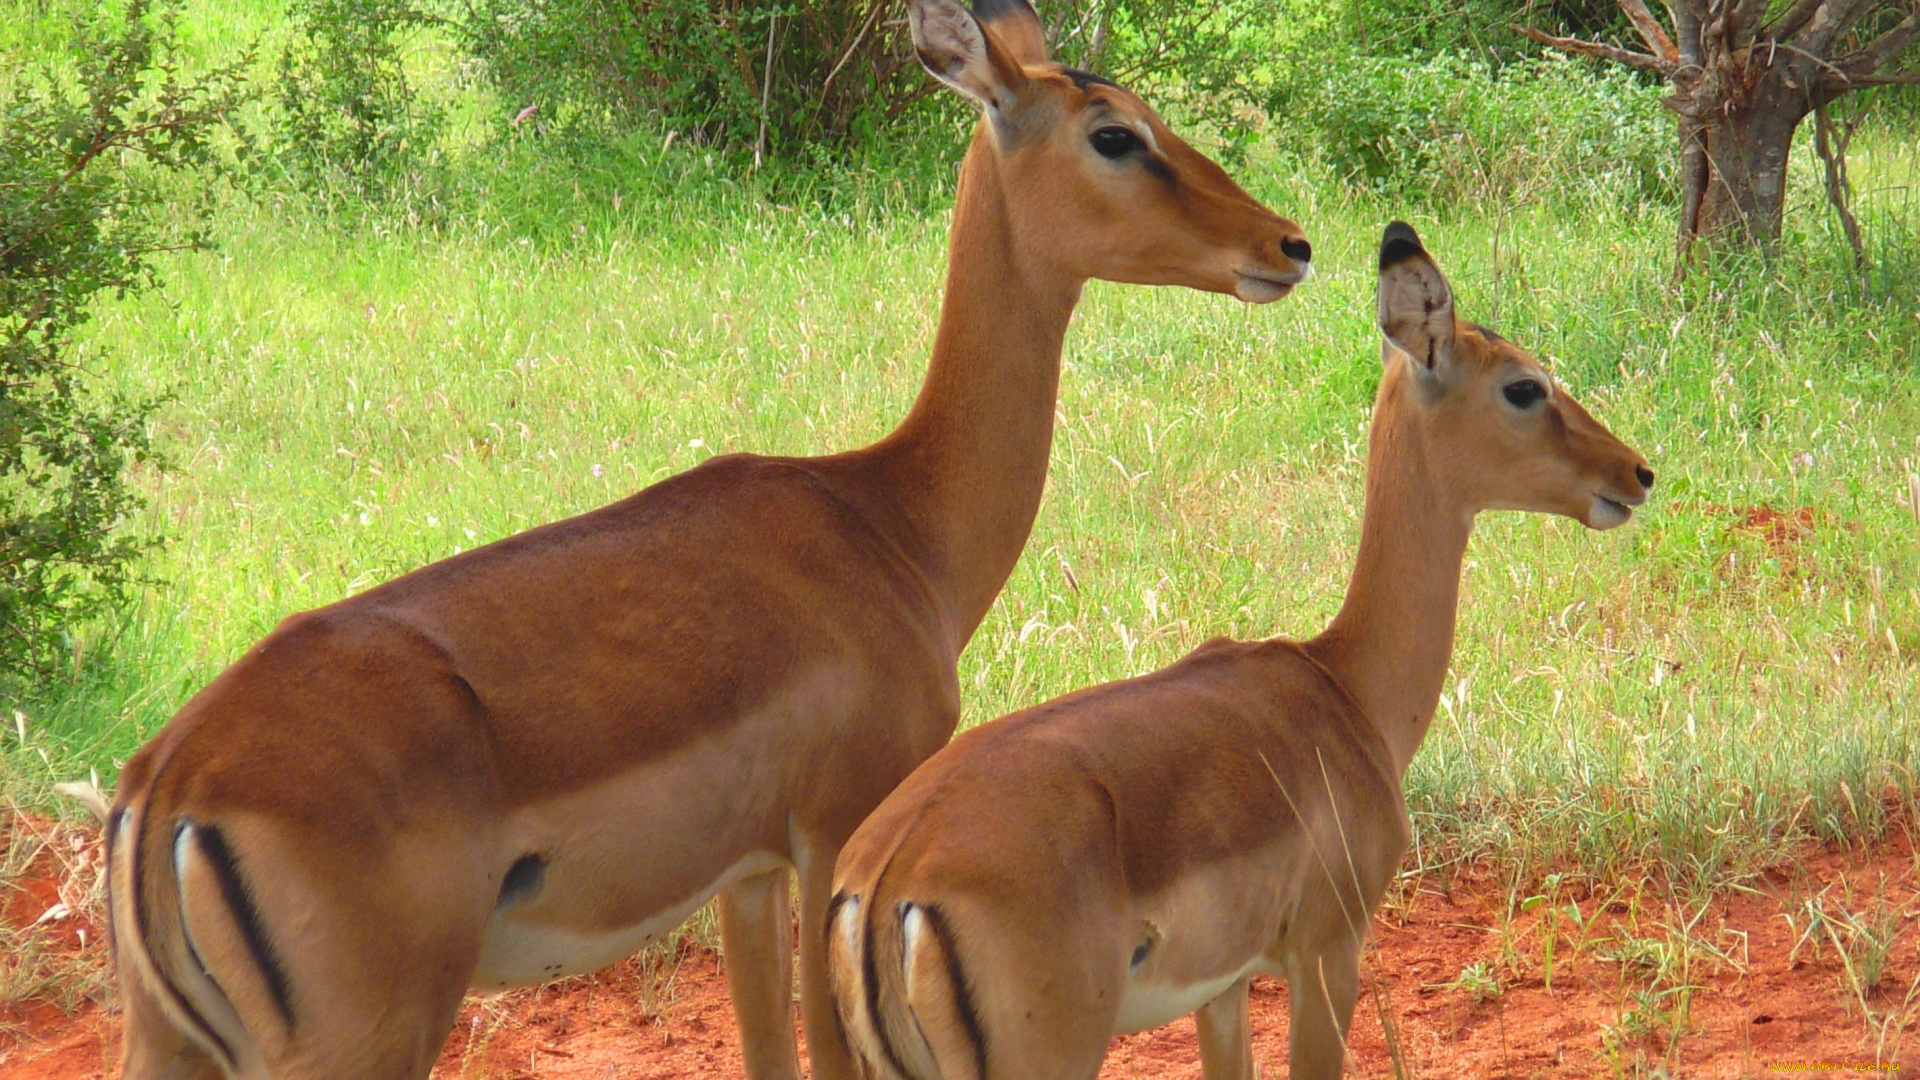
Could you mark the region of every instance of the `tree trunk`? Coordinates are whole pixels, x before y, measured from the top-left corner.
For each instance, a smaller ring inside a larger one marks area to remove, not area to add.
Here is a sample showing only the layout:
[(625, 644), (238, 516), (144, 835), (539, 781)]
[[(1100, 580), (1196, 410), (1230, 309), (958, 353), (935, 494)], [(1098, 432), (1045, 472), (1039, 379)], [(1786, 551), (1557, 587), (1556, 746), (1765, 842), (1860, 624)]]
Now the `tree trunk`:
[[(1780, 240), (1789, 155), (1795, 130), (1811, 106), (1804, 91), (1796, 93), (1769, 76), (1762, 83), (1747, 100), (1699, 118), (1696, 135), (1705, 166), (1688, 179), (1700, 186), (1697, 216), (1692, 222), (1691, 234), (1716, 245), (1771, 247)], [(1690, 223), (1682, 221), (1683, 235)]]
[[(1716, 247), (1774, 248), (1781, 238), (1788, 161), (1795, 129), (1808, 114), (1851, 92), (1870, 86), (1920, 82), (1920, 72), (1901, 69), (1900, 60), (1920, 39), (1920, 0), (1667, 0), (1671, 35), (1642, 0), (1616, 0), (1646, 46), (1645, 53), (1610, 43), (1553, 36), (1537, 29), (1509, 24), (1519, 34), (1568, 53), (1617, 62), (1662, 76), (1676, 91), (1663, 102), (1679, 116), (1682, 196), (1676, 274), (1684, 274), (1695, 239)], [(1830, 191), (1844, 189), (1844, 168), (1822, 143), (1821, 154), (1828, 159)]]

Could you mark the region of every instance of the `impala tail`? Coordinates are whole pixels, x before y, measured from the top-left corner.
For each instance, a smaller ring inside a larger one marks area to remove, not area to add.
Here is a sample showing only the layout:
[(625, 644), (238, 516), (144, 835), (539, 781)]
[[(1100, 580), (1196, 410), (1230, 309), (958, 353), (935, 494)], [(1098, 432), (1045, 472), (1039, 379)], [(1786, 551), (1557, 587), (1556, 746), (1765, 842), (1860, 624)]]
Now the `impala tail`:
[[(107, 823), (109, 924), (131, 1024), (161, 1020), (232, 1077), (265, 1076), (263, 1058), (235, 1002), (222, 985), (261, 989), (272, 1000), (291, 1034), (292, 1014), (285, 973), (262, 931), (259, 916), (223, 829), (160, 810), (152, 787), (117, 807)], [(164, 1048), (168, 1040), (145, 1040), (141, 1048), (130, 1045), (125, 1074), (129, 1080), (170, 1074), (180, 1055)], [(192, 913), (184, 881), (193, 883)]]
[(828, 919), (831, 986), (844, 1034), (866, 1080), (987, 1080), (987, 1045), (973, 993), (963, 968), (951, 922), (940, 906), (909, 901), (869, 904), (857, 893), (836, 895)]

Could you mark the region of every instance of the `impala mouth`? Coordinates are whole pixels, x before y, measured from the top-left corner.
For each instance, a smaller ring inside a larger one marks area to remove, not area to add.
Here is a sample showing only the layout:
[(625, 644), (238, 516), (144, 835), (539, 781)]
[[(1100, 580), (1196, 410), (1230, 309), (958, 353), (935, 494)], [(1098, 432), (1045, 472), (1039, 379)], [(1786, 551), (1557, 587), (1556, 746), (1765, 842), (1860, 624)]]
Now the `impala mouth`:
[(1590, 527), (1602, 531), (1614, 528), (1625, 523), (1632, 518), (1633, 507), (1624, 502), (1596, 493), (1588, 522)]
[(1291, 293), (1296, 285), (1311, 275), (1311, 265), (1307, 264), (1303, 272), (1283, 273), (1264, 270), (1254, 272), (1238, 271), (1234, 294), (1243, 301), (1255, 304), (1269, 303), (1283, 298)]

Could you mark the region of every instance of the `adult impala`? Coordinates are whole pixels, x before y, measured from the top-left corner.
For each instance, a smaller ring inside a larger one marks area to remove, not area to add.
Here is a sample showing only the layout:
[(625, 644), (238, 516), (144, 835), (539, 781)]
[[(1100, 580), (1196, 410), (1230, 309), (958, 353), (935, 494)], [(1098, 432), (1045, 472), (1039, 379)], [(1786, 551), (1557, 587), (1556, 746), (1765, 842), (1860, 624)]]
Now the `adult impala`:
[(1252, 1080), (1246, 980), (1255, 973), (1283, 974), (1291, 984), (1291, 1080), (1320, 1080), (1340, 1074), (1366, 922), (1399, 864), (1410, 835), (1400, 781), (1432, 718), (1451, 651), (1460, 568), (1476, 512), (1496, 508), (1562, 513), (1601, 530), (1625, 523), (1654, 480), (1643, 459), (1588, 416), (1527, 353), (1481, 327), (1455, 320), (1449, 287), (1408, 226), (1396, 222), (1384, 234), (1379, 288), (1385, 364), (1372, 425), (1364, 524), (1349, 593), (1332, 626), (1311, 642), (1214, 640), (1157, 673), (1081, 691), (968, 732), (909, 776), (850, 840), (840, 860), (830, 923), (831, 981), (844, 1026), (872, 1080), (1092, 1080), (1114, 1033), (1141, 1030), (1195, 1012), (1207, 1080)]
[(127, 766), (109, 829), (113, 924), (127, 1019), (125, 1070), (130, 1077), (400, 1078), (426, 1075), (470, 986), (502, 987), (603, 967), (669, 930), (716, 893), (749, 1077), (796, 1079), (787, 870), (800, 875), (803, 1006), (816, 1077), (850, 1075), (825, 991), (824, 912), (840, 844), (901, 778), (948, 739), (957, 720), (956, 659), (1013, 568), (1037, 511), (1048, 461), (1063, 333), (1086, 278), (1182, 285), (1269, 302), (1306, 276), (1311, 250), (1297, 226), (1258, 204), (1130, 94), (1101, 78), (1046, 62), (1038, 20), (1023, 0), (990, 0), (976, 17), (954, 0), (917, 0), (909, 7), (915, 44), (928, 69), (981, 106), (985, 116), (961, 169), (943, 311), (925, 386), (902, 425), (873, 447), (826, 458), (719, 457), (612, 506), (434, 564), (336, 605), (290, 618), (195, 697)]

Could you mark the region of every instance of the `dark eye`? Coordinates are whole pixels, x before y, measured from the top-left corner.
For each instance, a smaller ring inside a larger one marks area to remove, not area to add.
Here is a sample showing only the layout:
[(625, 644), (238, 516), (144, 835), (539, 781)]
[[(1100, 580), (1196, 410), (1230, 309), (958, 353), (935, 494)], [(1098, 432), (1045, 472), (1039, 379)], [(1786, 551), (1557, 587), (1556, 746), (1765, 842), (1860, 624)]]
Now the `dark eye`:
[(1108, 126), (1094, 131), (1090, 137), (1091, 146), (1106, 159), (1117, 159), (1126, 155), (1141, 145), (1137, 136), (1131, 129), (1121, 126)]
[(1506, 385), (1502, 391), (1504, 397), (1513, 406), (1520, 409), (1527, 409), (1546, 397), (1546, 390), (1540, 382), (1532, 379), (1523, 379)]

